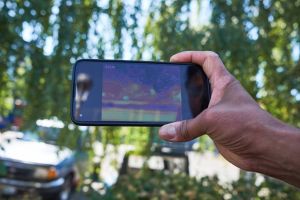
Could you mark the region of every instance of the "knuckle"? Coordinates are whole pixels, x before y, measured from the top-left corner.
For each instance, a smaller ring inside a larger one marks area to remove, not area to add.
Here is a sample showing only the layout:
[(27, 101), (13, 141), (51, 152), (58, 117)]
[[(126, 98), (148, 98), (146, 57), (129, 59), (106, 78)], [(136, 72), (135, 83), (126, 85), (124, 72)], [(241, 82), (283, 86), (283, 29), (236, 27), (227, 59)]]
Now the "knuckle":
[(231, 75), (227, 75), (222, 78), (224, 80), (222, 80), (224, 85), (229, 85), (233, 83), (238, 83), (238, 81)]
[(181, 135), (181, 131), (183, 126), (183, 123), (181, 122), (177, 122), (175, 127), (175, 131), (176, 135)]
[(188, 123), (187, 125), (188, 121), (186, 120), (179, 122), (176, 127), (176, 134), (179, 140), (181, 141), (185, 141), (189, 139), (188, 126), (187, 128)]
[(231, 75), (228, 76), (227, 75), (224, 81), (224, 85), (226, 89), (227, 88), (231, 86), (235, 86), (241, 83)]
[(217, 81), (221, 84), (219, 84), (215, 87), (220, 90), (224, 90), (225, 88), (229, 88), (229, 87), (234, 85), (239, 84), (239, 81), (235, 79), (232, 75), (228, 74), (222, 74), (224, 75), (219, 75), (219, 80)]
[(214, 109), (213, 108), (205, 110), (200, 114), (202, 115), (201, 118), (207, 123), (214, 121), (218, 116), (218, 112)]
[(208, 51), (208, 58), (211, 59), (216, 60), (214, 59), (219, 59), (219, 55), (215, 52), (211, 51)]

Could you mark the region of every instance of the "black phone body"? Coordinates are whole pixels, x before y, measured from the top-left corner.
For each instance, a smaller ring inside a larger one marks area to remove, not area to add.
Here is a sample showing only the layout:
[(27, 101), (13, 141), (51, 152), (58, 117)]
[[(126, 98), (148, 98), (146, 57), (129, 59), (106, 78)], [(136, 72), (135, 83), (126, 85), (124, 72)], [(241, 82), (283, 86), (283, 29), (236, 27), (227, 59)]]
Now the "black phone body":
[(209, 81), (207, 77), (200, 66), (190, 63), (176, 63), (162, 62), (140, 61), (114, 60), (80, 59), (73, 66), (71, 108), (71, 118), (74, 123), (78, 125), (90, 126), (91, 125), (96, 126), (100, 125), (107, 126), (160, 126), (175, 121), (190, 119), (194, 117), (208, 107), (211, 92)]

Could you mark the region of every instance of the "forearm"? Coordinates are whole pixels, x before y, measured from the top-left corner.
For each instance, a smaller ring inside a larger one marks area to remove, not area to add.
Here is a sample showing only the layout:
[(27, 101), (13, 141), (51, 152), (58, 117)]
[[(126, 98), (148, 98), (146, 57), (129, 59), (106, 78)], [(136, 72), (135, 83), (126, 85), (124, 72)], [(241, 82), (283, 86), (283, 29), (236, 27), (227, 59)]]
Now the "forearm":
[(266, 138), (263, 139), (267, 140), (266, 142), (265, 151), (261, 155), (256, 164), (257, 166), (256, 171), (282, 180), (298, 187), (300, 187), (300, 129), (295, 128), (282, 123), (280, 125), (268, 128), (265, 132)]

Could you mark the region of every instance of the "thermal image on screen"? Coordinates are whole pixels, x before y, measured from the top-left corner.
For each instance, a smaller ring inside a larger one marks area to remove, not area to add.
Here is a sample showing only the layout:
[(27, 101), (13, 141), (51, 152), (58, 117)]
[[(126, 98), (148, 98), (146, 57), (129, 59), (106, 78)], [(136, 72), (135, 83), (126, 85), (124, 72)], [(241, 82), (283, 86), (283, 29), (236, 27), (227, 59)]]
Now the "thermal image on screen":
[(109, 121), (153, 121), (157, 122), (174, 121), (177, 119), (181, 119), (181, 98), (180, 75), (180, 68), (178, 67), (149, 66), (140, 67), (139, 64), (125, 64), (121, 66), (116, 66), (112, 64), (108, 64), (103, 67), (102, 109), (102, 120)]

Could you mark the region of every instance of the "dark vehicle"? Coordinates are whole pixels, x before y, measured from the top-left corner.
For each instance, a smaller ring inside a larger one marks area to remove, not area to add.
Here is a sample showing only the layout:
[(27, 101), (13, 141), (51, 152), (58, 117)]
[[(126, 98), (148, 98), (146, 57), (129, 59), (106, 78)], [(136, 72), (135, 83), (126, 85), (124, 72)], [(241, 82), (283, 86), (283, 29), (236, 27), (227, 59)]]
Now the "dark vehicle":
[(4, 196), (9, 196), (22, 195), (23, 193), (30, 194), (32, 193), (40, 195), (44, 199), (69, 199), (72, 192), (75, 188), (78, 182), (79, 178), (78, 172), (75, 163), (75, 157), (74, 152), (67, 148), (62, 148), (52, 144), (42, 141), (35, 135), (29, 132), (30, 133), (13, 132), (11, 131), (0, 134), (0, 198)]
[[(156, 133), (152, 139), (152, 143), (151, 147), (150, 158), (153, 157), (158, 157), (162, 158), (163, 162), (163, 166), (161, 170), (169, 171), (171, 173), (175, 173), (179, 171), (185, 173), (189, 176), (189, 163), (188, 152), (192, 151), (194, 150), (194, 146), (197, 142), (197, 140), (196, 139), (188, 142), (176, 143), (168, 142), (161, 140)], [(133, 171), (137, 171), (137, 169), (135, 169), (129, 166), (129, 161), (132, 152), (128, 152), (124, 156), (120, 170), (120, 175), (126, 174), (129, 172)], [(154, 170), (156, 169), (152, 169), (150, 170)]]

